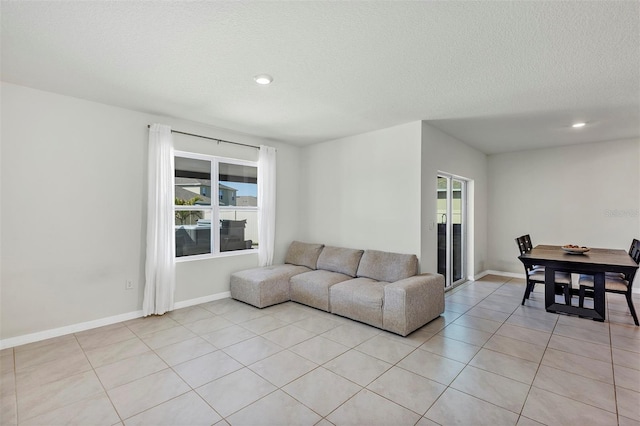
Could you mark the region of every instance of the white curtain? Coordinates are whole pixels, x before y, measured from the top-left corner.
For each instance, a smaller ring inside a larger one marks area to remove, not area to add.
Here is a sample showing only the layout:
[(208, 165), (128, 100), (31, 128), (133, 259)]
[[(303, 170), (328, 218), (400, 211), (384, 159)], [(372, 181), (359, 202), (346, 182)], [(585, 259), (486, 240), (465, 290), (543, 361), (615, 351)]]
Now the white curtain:
[(147, 240), (145, 274), (146, 278), (143, 303), (143, 310), (144, 316), (155, 314), (160, 315), (172, 310), (174, 305), (175, 273), (174, 190), (174, 153), (171, 130), (170, 126), (154, 124), (150, 126), (149, 134), (147, 227)]
[(276, 148), (260, 145), (258, 165), (258, 188), (259, 212), (258, 216), (259, 240), (259, 266), (270, 266), (273, 262), (275, 235), (276, 197)]

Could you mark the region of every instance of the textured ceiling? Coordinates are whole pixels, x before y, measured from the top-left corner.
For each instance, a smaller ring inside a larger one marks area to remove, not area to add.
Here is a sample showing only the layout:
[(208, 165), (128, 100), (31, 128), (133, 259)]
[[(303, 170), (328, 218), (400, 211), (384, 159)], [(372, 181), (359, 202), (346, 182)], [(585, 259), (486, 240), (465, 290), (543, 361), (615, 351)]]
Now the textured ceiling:
[[(152, 113), (187, 119), (300, 145), (328, 140), (422, 119), (488, 153), (640, 136), (640, 3), (619, 1), (585, 2), (574, 1), (452, 2), (111, 2), (1, 2), (2, 81)], [(252, 78), (259, 73), (271, 73), (275, 82), (265, 87), (256, 85)], [(590, 124), (581, 131), (567, 127), (578, 118)]]

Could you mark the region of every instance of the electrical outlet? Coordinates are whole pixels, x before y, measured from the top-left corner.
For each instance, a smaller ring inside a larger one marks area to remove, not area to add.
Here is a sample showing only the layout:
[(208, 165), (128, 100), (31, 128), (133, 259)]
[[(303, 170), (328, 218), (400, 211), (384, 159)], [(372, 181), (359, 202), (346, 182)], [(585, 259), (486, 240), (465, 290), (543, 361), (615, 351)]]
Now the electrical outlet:
[(128, 290), (132, 290), (134, 289), (134, 285), (132, 280), (128, 279), (127, 279), (125, 283), (125, 289)]

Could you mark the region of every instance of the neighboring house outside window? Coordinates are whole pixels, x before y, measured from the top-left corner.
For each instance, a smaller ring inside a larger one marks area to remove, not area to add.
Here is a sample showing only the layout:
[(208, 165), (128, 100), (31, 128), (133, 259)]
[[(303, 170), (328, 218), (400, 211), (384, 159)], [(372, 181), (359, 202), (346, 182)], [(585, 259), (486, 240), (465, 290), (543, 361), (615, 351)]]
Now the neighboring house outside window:
[[(258, 215), (257, 192), (257, 163), (253, 162), (185, 152), (175, 152), (175, 214), (176, 258), (208, 257), (215, 256), (229, 252), (236, 252), (256, 249), (259, 243), (257, 220)], [(218, 198), (214, 203), (211, 198), (212, 188), (217, 188)], [(238, 199), (244, 202), (238, 204)]]
[(219, 196), (220, 205), (235, 205), (235, 196), (237, 189), (221, 184), (219, 184), (219, 190), (220, 198)]

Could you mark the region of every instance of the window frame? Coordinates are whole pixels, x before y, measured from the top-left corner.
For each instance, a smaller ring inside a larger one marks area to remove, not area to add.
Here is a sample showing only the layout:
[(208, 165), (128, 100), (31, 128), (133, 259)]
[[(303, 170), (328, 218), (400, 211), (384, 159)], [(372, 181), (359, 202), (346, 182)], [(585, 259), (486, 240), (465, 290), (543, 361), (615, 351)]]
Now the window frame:
[[(211, 214), (211, 244), (209, 253), (198, 254), (183, 256), (174, 255), (175, 262), (179, 262), (253, 254), (258, 252), (257, 248), (224, 251), (220, 251), (220, 226), (214, 227), (214, 224), (220, 224), (220, 211), (227, 211), (235, 210), (246, 211), (255, 211), (259, 216), (260, 202), (259, 198), (257, 201), (257, 206), (220, 206), (219, 197), (219, 164), (221, 163), (244, 166), (255, 167), (256, 171), (256, 176), (259, 176), (258, 161), (253, 161), (192, 152), (188, 151), (174, 150), (174, 159), (177, 157), (205, 161), (209, 161), (211, 166), (211, 195), (216, 194), (216, 197), (209, 197), (211, 200), (211, 205), (176, 205), (174, 196), (174, 213), (178, 211), (209, 211)], [(258, 235), (258, 244), (260, 240), (260, 235)], [(175, 177), (175, 164), (173, 173)], [(174, 234), (175, 232), (175, 222), (174, 224)]]

